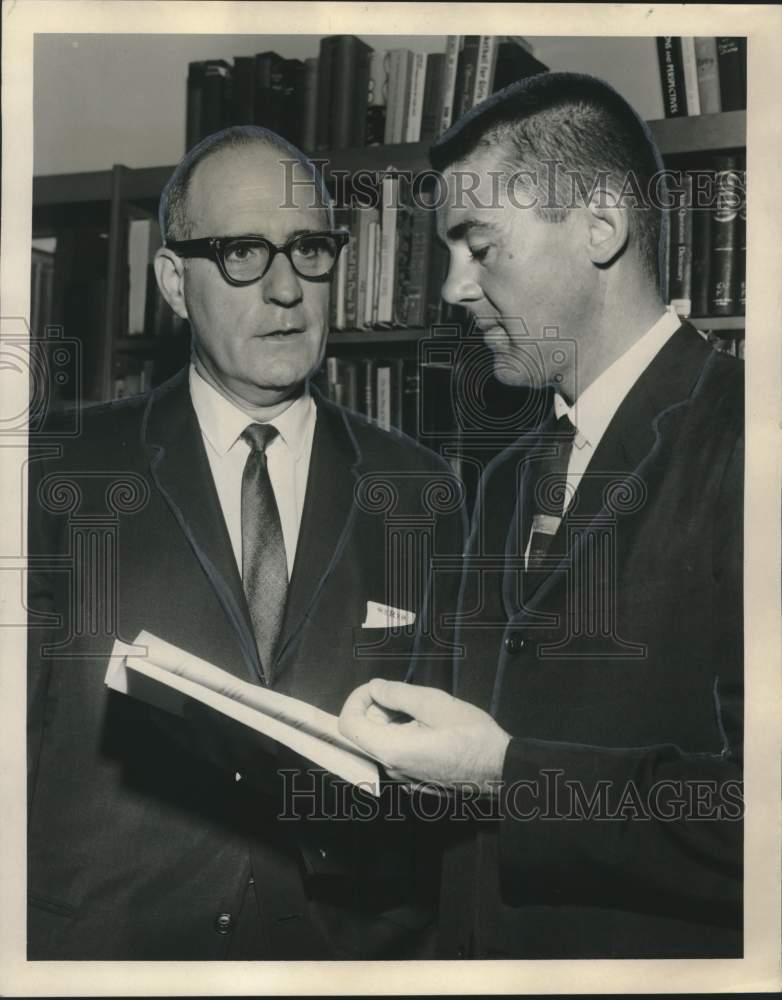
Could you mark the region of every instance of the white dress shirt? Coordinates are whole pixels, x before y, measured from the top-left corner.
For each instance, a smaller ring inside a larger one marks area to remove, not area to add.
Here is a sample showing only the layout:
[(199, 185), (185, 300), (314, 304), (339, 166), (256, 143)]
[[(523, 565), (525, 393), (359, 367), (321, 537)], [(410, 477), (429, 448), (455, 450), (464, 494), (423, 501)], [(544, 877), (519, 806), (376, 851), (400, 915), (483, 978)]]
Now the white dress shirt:
[(670, 307), (655, 323), (649, 331), (640, 338), (585, 389), (573, 405), (569, 407), (564, 399), (558, 395), (553, 398), (557, 419), (565, 412), (577, 431), (569, 460), (567, 473), (568, 487), (567, 494), (571, 499), (578, 486), (606, 429), (630, 390), (660, 350), (681, 324), (681, 319)]
[[(244, 430), (256, 421), (212, 387), (191, 365), (189, 377), (191, 397), (199, 424), (239, 573), (242, 568), (241, 501), (242, 475), (251, 448), (241, 437)], [(267, 466), (281, 521), (289, 579), (294, 565), (307, 482), (316, 418), (316, 407), (307, 388), (283, 413), (268, 422), (278, 429), (278, 434), (267, 448)]]
[[(566, 511), (606, 429), (632, 387), (664, 345), (681, 325), (681, 318), (669, 306), (652, 327), (590, 384), (571, 407), (559, 394), (554, 397), (555, 414), (558, 419), (565, 413), (576, 429), (576, 433), (570, 455), (567, 470)], [(531, 530), (525, 551), (525, 566), (528, 562), (532, 539)]]

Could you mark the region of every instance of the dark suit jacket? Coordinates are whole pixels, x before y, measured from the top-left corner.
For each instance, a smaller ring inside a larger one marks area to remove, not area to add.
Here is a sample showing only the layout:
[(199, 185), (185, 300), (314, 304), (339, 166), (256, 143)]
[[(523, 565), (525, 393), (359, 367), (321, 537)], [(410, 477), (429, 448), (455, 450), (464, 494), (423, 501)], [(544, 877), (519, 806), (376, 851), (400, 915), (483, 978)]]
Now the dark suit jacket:
[(466, 656), (458, 664), (455, 693), (488, 709), (513, 737), (505, 760), (504, 795), (493, 818), (482, 819), (475, 839), (464, 822), (444, 875), (442, 955), (515, 958), (736, 956), (741, 954), (741, 864), (742, 604), (743, 364), (712, 350), (691, 326), (683, 323), (625, 398), (603, 437), (553, 545), (568, 554), (534, 591), (532, 577), (522, 571), (536, 463), (548, 444), (534, 433), (503, 453), (487, 472), (473, 526), (460, 610)]
[[(259, 665), (248, 610), (183, 372), (149, 395), (85, 410), (81, 434), (74, 441), (32, 445), (30, 485), (30, 684), (29, 956), (48, 959), (198, 959), (234, 957), (237, 926), (244, 926), (246, 958), (248, 909), (240, 914), (251, 872), (260, 916), (252, 925), (249, 957), (292, 958), (391, 957), (415, 954), (422, 929), (431, 923), (437, 871), (425, 842), (404, 822), (277, 821), (283, 809), (308, 816), (300, 794), (292, 810), (280, 786), (277, 769), (307, 767), (305, 762), (205, 710), (184, 721), (104, 688), (107, 658), (115, 636), (131, 642), (143, 628), (247, 680), (261, 681), (336, 714), (351, 690), (373, 676), (407, 679), (415, 642), (423, 655), (421, 680), (446, 684), (449, 654), (426, 623), (436, 615), (428, 560), (433, 551), (459, 549), (462, 517), (458, 494), (445, 463), (401, 434), (388, 433), (316, 396), (317, 420), (307, 491), (283, 634), (274, 665)], [(361, 628), (368, 600), (416, 611), (421, 627), (417, 636)], [(321, 788), (319, 781), (297, 772), (298, 792)]]

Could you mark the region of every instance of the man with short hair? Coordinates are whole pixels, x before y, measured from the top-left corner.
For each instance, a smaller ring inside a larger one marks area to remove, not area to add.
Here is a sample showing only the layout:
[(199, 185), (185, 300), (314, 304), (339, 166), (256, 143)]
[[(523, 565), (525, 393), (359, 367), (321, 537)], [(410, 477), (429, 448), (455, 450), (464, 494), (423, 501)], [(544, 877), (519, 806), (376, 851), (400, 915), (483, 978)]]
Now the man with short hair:
[[(132, 642), (143, 629), (239, 677), (334, 712), (367, 677), (408, 678), (412, 649), (432, 653), (421, 677), (429, 683), (446, 683), (447, 659), (437, 645), (428, 551), (460, 551), (461, 517), (458, 487), (443, 461), (408, 438), (326, 402), (307, 383), (323, 359), (328, 329), (330, 280), (346, 235), (335, 231), (330, 203), (319, 174), (299, 151), (263, 128), (234, 127), (203, 140), (177, 167), (160, 200), (163, 244), (154, 263), (165, 300), (192, 328), (192, 365), (148, 394), (87, 409), (78, 438), (30, 453), (30, 692), (29, 957), (39, 959), (311, 959), (398, 958), (425, 955), (432, 924), (438, 869), (428, 852), (426, 832), (404, 820), (405, 802), (385, 801), (353, 822), (352, 799), (294, 754), (204, 709), (182, 719), (107, 689), (103, 680), (114, 639)], [(393, 546), (391, 518), (410, 530)]]
[(513, 85), (478, 106), (435, 144), (430, 157), (448, 192), (438, 216), (439, 233), (451, 253), (444, 298), (469, 310), (494, 354), (495, 372), (504, 382), (549, 389), (550, 411), (540, 427), (497, 456), (483, 476), (466, 557), (457, 629), (465, 653), (457, 665), (456, 696), (375, 680), (353, 693), (341, 715), (342, 730), (389, 764), (392, 775), (484, 793), (470, 805), (477, 827), (454, 848), (443, 875), (442, 955), (485, 958), (735, 957), (741, 955), (741, 870), (743, 365), (711, 348), (695, 328), (665, 308), (658, 285), (661, 210), (652, 197), (662, 163), (646, 126), (614, 90), (592, 77), (552, 72)]

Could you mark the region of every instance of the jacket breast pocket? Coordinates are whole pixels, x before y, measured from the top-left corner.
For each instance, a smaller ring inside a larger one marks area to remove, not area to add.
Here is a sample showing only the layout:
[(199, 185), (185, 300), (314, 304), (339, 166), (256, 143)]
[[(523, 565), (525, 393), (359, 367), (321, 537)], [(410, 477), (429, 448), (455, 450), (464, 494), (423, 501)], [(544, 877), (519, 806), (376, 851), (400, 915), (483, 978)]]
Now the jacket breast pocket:
[(381, 627), (354, 627), (353, 632), (353, 666), (368, 679), (373, 676), (381, 676), (387, 679), (404, 680), (407, 676), (415, 648), (416, 636), (415, 629), (406, 627), (395, 628)]

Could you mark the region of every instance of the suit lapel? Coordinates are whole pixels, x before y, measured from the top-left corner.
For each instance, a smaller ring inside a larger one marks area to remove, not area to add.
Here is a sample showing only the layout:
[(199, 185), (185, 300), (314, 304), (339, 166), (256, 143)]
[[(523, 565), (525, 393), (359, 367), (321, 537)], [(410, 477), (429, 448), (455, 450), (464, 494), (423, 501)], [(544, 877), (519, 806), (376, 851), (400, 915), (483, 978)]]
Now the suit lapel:
[(295, 562), (291, 579), (285, 617), (275, 665), (275, 676), (284, 671), (295, 635), (303, 626), (345, 546), (355, 514), (354, 491), (360, 471), (361, 456), (355, 439), (341, 410), (326, 401), (313, 389), (317, 410), (317, 419)]
[[(651, 459), (658, 452), (671, 429), (670, 421), (677, 409), (687, 404), (712, 352), (711, 348), (689, 323), (684, 323), (669, 339), (631, 389), (614, 415), (601, 439), (553, 543), (553, 547), (561, 546), (561, 535), (574, 525), (577, 517), (581, 524), (613, 516), (606, 504), (605, 492), (610, 483), (618, 484), (629, 476), (635, 477), (638, 488), (646, 491), (646, 504), (650, 501), (653, 488)], [(547, 576), (533, 593), (525, 595), (533, 607), (563, 581), (567, 575), (557, 570)], [(586, 533), (578, 532), (575, 545), (582, 544)], [(573, 555), (569, 552), (563, 564)]]
[(197, 420), (190, 398), (187, 368), (151, 396), (142, 431), (143, 442), (148, 450), (152, 477), (169, 506), (215, 592), (228, 620), (236, 633), (245, 660), (231, 671), (242, 679), (256, 682), (263, 676), (259, 662), (243, 588)]

